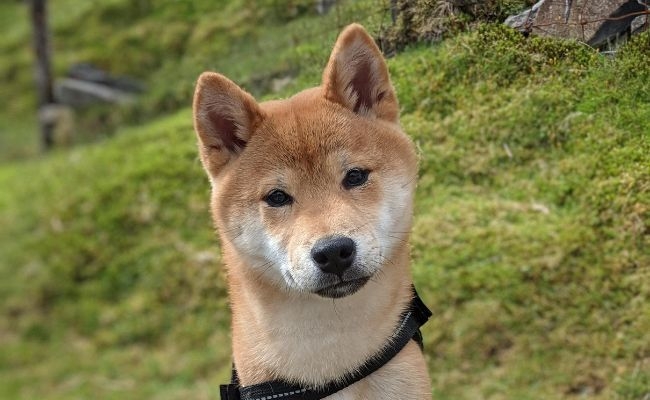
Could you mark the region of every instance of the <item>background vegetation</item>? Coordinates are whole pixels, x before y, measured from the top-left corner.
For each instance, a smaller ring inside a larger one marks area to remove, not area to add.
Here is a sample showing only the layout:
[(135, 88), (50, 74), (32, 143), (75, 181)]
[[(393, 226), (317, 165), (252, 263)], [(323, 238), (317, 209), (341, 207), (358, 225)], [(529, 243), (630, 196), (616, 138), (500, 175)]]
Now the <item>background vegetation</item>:
[[(208, 185), (197, 159), (189, 106), (195, 76), (207, 69), (224, 72), (262, 98), (279, 97), (316, 84), (340, 26), (357, 19), (374, 32), (390, 32), (390, 15), (383, 1), (344, 2), (322, 18), (300, 2), (206, 1), (53, 0), (51, 4), (56, 70), (60, 77), (71, 62), (90, 61), (115, 73), (134, 75), (146, 82), (149, 92), (136, 104), (118, 108), (95, 107), (81, 113), (74, 140), (85, 144), (37, 157), (32, 110), (34, 103), (26, 10), (21, 1), (0, 2), (0, 64), (4, 103), (0, 116), (0, 398), (7, 399), (214, 399), (230, 371), (229, 322), (219, 251), (207, 213)], [(471, 23), (440, 42), (409, 45), (388, 62), (402, 106), (402, 124), (420, 148), (421, 162), (413, 241), (413, 269), (419, 292), (435, 313), (424, 331), (426, 352), (436, 399), (647, 399), (650, 394), (650, 98), (650, 34), (639, 35), (612, 60), (578, 43), (524, 37), (496, 24)], [(271, 79), (288, 75), (295, 78), (285, 87), (271, 94)], [(475, 19), (467, 13), (453, 18)]]

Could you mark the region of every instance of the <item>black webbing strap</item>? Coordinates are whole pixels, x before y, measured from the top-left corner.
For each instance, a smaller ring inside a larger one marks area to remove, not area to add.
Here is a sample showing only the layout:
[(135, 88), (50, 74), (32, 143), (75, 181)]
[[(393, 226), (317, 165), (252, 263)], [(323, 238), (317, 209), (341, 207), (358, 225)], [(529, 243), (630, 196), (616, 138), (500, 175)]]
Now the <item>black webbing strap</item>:
[(319, 400), (341, 390), (370, 375), (387, 363), (403, 349), (410, 340), (415, 340), (422, 349), (422, 336), (419, 328), (426, 323), (432, 313), (421, 300), (413, 286), (413, 297), (408, 309), (404, 313), (396, 330), (385, 347), (354, 372), (348, 373), (339, 379), (332, 381), (321, 387), (314, 388), (297, 386), (280, 380), (267, 382), (244, 387), (240, 386), (236, 370), (233, 365), (233, 370), (231, 384), (220, 386), (221, 400), (271, 400), (275, 399), (288, 400)]

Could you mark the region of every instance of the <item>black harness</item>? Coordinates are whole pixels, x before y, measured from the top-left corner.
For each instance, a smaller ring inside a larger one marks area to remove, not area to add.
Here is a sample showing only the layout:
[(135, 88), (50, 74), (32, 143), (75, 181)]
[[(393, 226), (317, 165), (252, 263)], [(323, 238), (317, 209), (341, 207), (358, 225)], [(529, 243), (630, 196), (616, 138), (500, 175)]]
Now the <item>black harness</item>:
[(340, 378), (329, 382), (323, 386), (315, 387), (309, 387), (297, 386), (285, 381), (279, 380), (241, 387), (234, 364), (230, 384), (220, 386), (221, 400), (271, 400), (275, 399), (288, 400), (320, 400), (341, 390), (370, 375), (386, 364), (403, 349), (410, 340), (415, 340), (422, 350), (423, 347), (422, 336), (419, 328), (426, 323), (432, 313), (421, 300), (413, 287), (413, 297), (408, 307), (403, 313), (398, 326), (386, 345), (382, 349), (353, 372), (349, 372)]

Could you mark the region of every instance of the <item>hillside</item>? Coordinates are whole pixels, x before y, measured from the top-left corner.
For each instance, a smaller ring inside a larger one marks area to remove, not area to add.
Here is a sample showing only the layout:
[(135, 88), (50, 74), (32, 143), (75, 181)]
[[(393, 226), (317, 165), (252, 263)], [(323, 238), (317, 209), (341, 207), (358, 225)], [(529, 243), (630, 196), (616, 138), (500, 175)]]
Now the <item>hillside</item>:
[[(612, 60), (576, 43), (524, 37), (498, 25), (484, 25), (435, 45), (413, 46), (388, 61), (402, 107), (402, 125), (417, 143), (421, 156), (412, 256), (416, 287), (435, 315), (424, 330), (425, 346), (436, 399), (645, 399), (650, 393), (650, 240), (650, 34), (639, 35)], [(190, 113), (187, 80), (184, 85), (177, 93), (161, 83), (181, 109), (163, 116), (154, 94), (142, 103), (158, 110), (137, 126), (117, 128), (113, 137), (32, 160), (5, 162), (0, 170), (0, 399), (215, 399), (230, 370), (229, 319), (218, 246), (207, 212), (208, 184), (197, 158)], [(301, 56), (297, 79), (277, 96), (318, 84), (335, 32), (326, 40), (317, 36), (278, 58)], [(172, 63), (168, 74), (191, 74), (209, 65), (191, 63), (189, 55), (183, 65)], [(274, 22), (278, 37), (315, 17), (305, 16), (284, 27), (282, 21)], [(251, 72), (225, 70), (239, 81), (250, 82)], [(258, 66), (259, 59), (246, 60), (241, 65)]]
[[(142, 82), (147, 90), (137, 103), (114, 107), (96, 106), (78, 111), (75, 143), (88, 143), (109, 135), (121, 126), (146, 122), (158, 116), (184, 108), (192, 94), (196, 76), (206, 69), (221, 71), (239, 82), (256, 95), (267, 93), (273, 78), (295, 77), (299, 72), (316, 71), (314, 67), (330, 51), (325, 44), (333, 42), (340, 28), (353, 21), (361, 21), (373, 30), (390, 19), (390, 13), (373, 0), (345, 1), (332, 12), (321, 16), (314, 11), (313, 0), (276, 1), (221, 0), (216, 4), (210, 0), (179, 1), (175, 0), (87, 0), (48, 0), (54, 77), (64, 77), (74, 63), (89, 63), (116, 75), (127, 75)], [(0, 53), (10, 55), (0, 59), (0, 84), (8, 100), (0, 105), (0, 162), (38, 155), (38, 138), (33, 116), (36, 102), (34, 87), (28, 7), (22, 0), (8, 0), (0, 3)]]

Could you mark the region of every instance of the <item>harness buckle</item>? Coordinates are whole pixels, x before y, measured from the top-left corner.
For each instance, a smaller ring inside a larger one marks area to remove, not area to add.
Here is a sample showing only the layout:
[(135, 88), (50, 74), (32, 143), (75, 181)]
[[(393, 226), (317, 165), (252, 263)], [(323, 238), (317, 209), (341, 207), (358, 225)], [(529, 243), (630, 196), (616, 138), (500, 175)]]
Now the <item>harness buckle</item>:
[(220, 396), (222, 400), (240, 400), (240, 393), (238, 384), (225, 384), (220, 386)]

